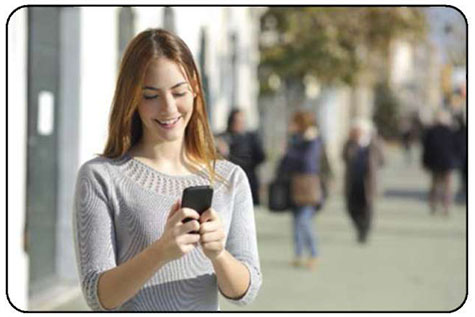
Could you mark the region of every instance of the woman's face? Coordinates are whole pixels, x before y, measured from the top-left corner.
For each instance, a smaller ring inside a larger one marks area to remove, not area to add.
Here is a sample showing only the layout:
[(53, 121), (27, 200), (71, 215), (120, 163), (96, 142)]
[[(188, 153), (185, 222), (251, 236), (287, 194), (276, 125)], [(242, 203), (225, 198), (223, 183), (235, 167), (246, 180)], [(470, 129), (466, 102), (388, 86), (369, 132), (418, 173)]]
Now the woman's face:
[(147, 140), (155, 142), (166, 142), (183, 140), (185, 129), (190, 119), (193, 112), (194, 94), (190, 84), (187, 79), (183, 68), (177, 64), (165, 58), (159, 58), (151, 63), (146, 72), (144, 80), (142, 101), (137, 108), (142, 122), (143, 130), (143, 137)]

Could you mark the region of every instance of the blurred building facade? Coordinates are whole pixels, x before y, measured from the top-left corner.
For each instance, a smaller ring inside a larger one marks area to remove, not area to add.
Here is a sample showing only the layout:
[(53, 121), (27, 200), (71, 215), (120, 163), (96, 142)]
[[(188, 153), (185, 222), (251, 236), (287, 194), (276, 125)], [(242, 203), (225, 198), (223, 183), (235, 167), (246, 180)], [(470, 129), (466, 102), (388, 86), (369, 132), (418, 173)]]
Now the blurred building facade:
[(7, 292), (12, 303), (19, 309), (48, 309), (78, 294), (78, 281), (72, 237), (72, 211), (76, 172), (81, 164), (102, 152), (107, 136), (108, 117), (121, 56), (129, 40), (136, 34), (148, 28), (162, 27), (175, 32), (188, 44), (200, 69), (208, 103), (209, 118), (214, 132), (218, 132), (225, 128), (227, 115), (232, 106), (239, 106), (247, 112), (250, 128), (258, 127), (259, 119), (257, 104), (258, 84), (257, 80), (259, 8), (193, 7), (30, 7), (17, 9), (8, 22), (9, 118), (10, 126), (9, 143), (9, 174), (20, 180), (9, 186), (9, 281), (16, 281), (9, 284)]
[(437, 109), (444, 107), (450, 107), (450, 97), (456, 90), (465, 90), (466, 80), (466, 48), (467, 24), (462, 13), (451, 7), (429, 7), (424, 9), (428, 27), (427, 40), (419, 43), (411, 43), (401, 40), (394, 41), (391, 57), (392, 62), (391, 69), (390, 83), (393, 90), (398, 92), (402, 115), (416, 113), (423, 124), (430, 124)]

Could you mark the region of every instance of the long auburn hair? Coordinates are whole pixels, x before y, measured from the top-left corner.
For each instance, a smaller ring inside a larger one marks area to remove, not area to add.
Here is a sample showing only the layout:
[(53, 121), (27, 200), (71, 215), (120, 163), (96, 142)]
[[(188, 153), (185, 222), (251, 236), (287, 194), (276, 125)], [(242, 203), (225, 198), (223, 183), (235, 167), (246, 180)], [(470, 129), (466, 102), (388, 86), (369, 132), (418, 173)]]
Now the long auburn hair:
[(185, 130), (185, 153), (194, 165), (194, 170), (200, 163), (206, 165), (212, 183), (217, 176), (214, 169), (215, 162), (218, 158), (212, 133), (208, 122), (205, 101), (199, 74), (191, 52), (183, 40), (174, 34), (162, 29), (147, 29), (134, 37), (128, 45), (122, 59), (115, 90), (109, 122), (108, 139), (102, 156), (110, 158), (120, 157), (139, 141), (142, 136), (142, 123), (138, 114), (138, 106), (141, 102), (143, 97), (142, 93), (143, 83), (146, 71), (152, 61), (162, 57), (166, 58), (183, 67), (189, 82), (195, 95), (192, 115)]

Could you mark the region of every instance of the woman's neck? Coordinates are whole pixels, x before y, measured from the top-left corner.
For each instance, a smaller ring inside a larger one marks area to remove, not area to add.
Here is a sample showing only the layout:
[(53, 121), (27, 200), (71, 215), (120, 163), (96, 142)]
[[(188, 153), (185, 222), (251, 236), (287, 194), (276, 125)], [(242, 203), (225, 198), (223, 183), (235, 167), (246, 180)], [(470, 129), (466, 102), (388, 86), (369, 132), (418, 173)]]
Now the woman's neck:
[(151, 144), (144, 142), (142, 140), (130, 149), (129, 154), (136, 159), (150, 166), (159, 171), (167, 174), (176, 175), (188, 174), (188, 173), (192, 172), (191, 165), (186, 156), (184, 142), (167, 142)]

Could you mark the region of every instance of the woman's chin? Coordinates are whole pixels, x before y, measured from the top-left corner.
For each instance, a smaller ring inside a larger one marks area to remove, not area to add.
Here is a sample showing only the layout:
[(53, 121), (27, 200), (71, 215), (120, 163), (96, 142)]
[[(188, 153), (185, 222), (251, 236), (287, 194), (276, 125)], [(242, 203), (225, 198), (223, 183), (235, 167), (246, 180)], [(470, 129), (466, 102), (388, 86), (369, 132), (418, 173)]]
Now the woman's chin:
[(171, 131), (167, 133), (162, 133), (156, 138), (162, 142), (176, 142), (180, 141), (184, 139), (184, 133), (179, 131)]

